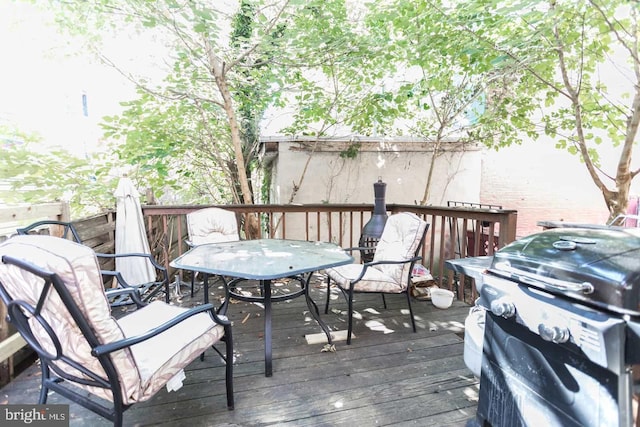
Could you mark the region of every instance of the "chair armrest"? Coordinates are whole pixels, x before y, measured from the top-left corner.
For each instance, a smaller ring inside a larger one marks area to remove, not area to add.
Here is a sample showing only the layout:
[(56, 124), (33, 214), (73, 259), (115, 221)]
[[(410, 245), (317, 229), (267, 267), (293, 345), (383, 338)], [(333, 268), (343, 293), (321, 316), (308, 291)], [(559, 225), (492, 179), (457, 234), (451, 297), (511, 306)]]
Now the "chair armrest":
[(351, 286), (352, 286), (363, 278), (368, 268), (377, 265), (381, 265), (385, 264), (389, 265), (394, 264), (399, 264), (412, 263), (421, 260), (423, 256), (417, 256), (404, 260), (385, 260), (368, 262), (363, 264), (362, 270), (359, 276), (351, 282)]
[[(108, 298), (123, 294), (130, 294), (131, 300), (132, 298), (138, 309), (148, 304), (142, 301), (140, 293), (137, 288), (126, 285), (128, 287), (120, 288), (113, 288), (105, 290), (105, 293)], [(109, 273), (116, 273), (114, 276), (120, 275), (120, 272), (101, 271), (101, 274), (106, 275), (112, 275)], [(118, 280), (124, 280), (123, 278)]]
[(184, 312), (167, 322), (142, 334), (120, 340), (110, 343), (97, 346), (91, 350), (91, 354), (96, 357), (111, 353), (131, 346), (147, 340), (158, 335), (163, 332), (177, 325), (187, 319), (197, 314), (208, 311), (216, 323), (226, 326), (230, 325), (229, 320), (216, 315), (213, 304), (205, 304), (190, 309)]
[(96, 253), (96, 257), (103, 259), (114, 259), (130, 257), (144, 258), (148, 259), (157, 271), (156, 276), (150, 282), (131, 284), (127, 283), (127, 282), (118, 271), (102, 270), (102, 274), (108, 275), (116, 277), (119, 285), (125, 287), (154, 286), (154, 290), (149, 294), (145, 295), (144, 300), (147, 300), (155, 295), (159, 290), (163, 288), (166, 295), (166, 302), (169, 302), (169, 275), (167, 269), (158, 263), (151, 254), (145, 253), (130, 253), (114, 254)]
[(159, 270), (166, 270), (166, 268), (157, 262), (154, 257), (150, 254), (144, 253), (126, 253), (114, 254), (96, 253), (97, 258), (108, 258), (113, 259), (127, 257), (142, 257), (146, 258), (151, 262), (153, 266)]
[(376, 265), (385, 264), (402, 264), (410, 262), (414, 262), (418, 261), (422, 259), (422, 256), (417, 256), (404, 260), (388, 260), (374, 261), (366, 263), (364, 263), (365, 269), (372, 266)]
[(374, 247), (350, 247), (348, 248), (344, 248), (342, 249), (346, 252), (349, 252), (365, 250), (373, 250), (376, 248)]
[[(121, 285), (126, 289), (127, 288), (135, 289), (135, 286), (130, 285), (124, 278), (119, 271), (109, 270), (100, 270), (101, 275), (106, 276), (110, 276), (116, 278), (117, 282)], [(110, 288), (113, 289), (118, 289), (116, 288)]]
[[(110, 259), (114, 259), (128, 257), (136, 257), (147, 258), (152, 264), (161, 274), (164, 277), (159, 281), (169, 283), (169, 277), (167, 269), (163, 266), (157, 262), (151, 254), (143, 253), (131, 253), (113, 254), (95, 253), (98, 258)], [(117, 278), (122, 281), (125, 286), (130, 286), (121, 276)]]
[[(111, 288), (106, 290), (107, 297), (114, 296), (120, 294), (121, 292), (115, 292), (121, 290), (125, 290), (128, 292), (122, 292), (123, 293), (127, 293), (132, 290), (133, 292), (132, 297), (135, 303), (140, 307), (146, 305), (141, 299), (141, 295), (137, 287), (129, 284), (124, 278), (119, 271), (105, 270), (100, 270), (101, 275), (114, 277), (120, 287), (118, 288)], [(143, 304), (141, 306), (139, 302)]]

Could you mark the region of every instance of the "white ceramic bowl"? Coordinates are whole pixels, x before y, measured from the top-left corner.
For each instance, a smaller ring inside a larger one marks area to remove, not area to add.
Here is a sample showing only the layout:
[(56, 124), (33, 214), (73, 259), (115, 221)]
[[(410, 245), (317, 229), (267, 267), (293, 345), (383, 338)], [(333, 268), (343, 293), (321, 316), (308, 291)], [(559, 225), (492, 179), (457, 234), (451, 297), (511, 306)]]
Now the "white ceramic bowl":
[(452, 304), (454, 296), (453, 292), (445, 289), (433, 288), (431, 291), (431, 299), (434, 306), (441, 309), (445, 309), (449, 308)]

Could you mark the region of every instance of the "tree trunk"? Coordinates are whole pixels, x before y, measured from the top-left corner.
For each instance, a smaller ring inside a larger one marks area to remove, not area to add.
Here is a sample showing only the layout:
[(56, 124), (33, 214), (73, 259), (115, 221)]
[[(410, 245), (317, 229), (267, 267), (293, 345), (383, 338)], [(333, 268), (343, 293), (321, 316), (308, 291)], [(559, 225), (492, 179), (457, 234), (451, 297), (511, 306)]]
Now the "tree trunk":
[(607, 206), (609, 211), (609, 217), (607, 223), (611, 223), (614, 225), (624, 225), (624, 219), (620, 217), (626, 214), (629, 198), (631, 179), (629, 172), (617, 177), (616, 182), (617, 191), (604, 191), (603, 194)]
[(420, 200), (420, 205), (426, 205), (428, 201), (430, 194), (430, 190), (432, 182), (433, 176), (433, 172), (437, 156), (439, 153), (441, 142), (439, 134), (437, 139), (434, 145), (434, 149), (431, 161), (430, 162), (430, 166), (425, 187), (424, 193), (421, 202)]
[[(223, 107), (227, 116), (230, 129), (231, 138), (237, 165), (239, 183), (242, 194), (242, 203), (249, 205), (253, 205), (253, 200), (252, 193), (249, 184), (247, 174), (246, 164), (242, 148), (242, 140), (240, 134), (240, 130), (234, 108), (231, 94), (226, 79), (225, 63), (213, 53), (213, 49), (208, 40), (204, 40), (207, 50), (210, 69), (215, 79), (218, 89), (223, 100)], [(244, 224), (245, 238), (252, 239), (260, 236), (259, 222), (256, 214), (246, 214)]]

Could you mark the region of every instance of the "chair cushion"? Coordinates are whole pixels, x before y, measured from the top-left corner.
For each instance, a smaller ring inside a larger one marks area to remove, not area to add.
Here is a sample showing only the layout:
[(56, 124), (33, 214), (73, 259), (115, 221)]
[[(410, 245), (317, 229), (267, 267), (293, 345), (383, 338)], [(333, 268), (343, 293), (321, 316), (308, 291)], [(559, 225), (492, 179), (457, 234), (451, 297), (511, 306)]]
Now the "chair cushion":
[[(383, 261), (403, 261), (413, 258), (421, 244), (427, 223), (414, 214), (406, 212), (392, 215), (388, 218), (381, 237), (376, 247), (375, 254), (372, 262)], [(371, 292), (400, 293), (406, 290), (408, 286), (411, 263), (404, 263), (400, 264), (378, 264), (367, 268), (363, 277), (354, 284), (354, 290), (360, 292)], [(344, 289), (349, 289), (351, 283), (359, 277), (364, 267), (362, 264), (351, 264), (343, 266), (327, 269), (328, 276)]]
[[(43, 235), (17, 235), (0, 244), (0, 257), (8, 255), (28, 262), (58, 275), (64, 283), (72, 297), (92, 329), (100, 343), (107, 343), (123, 339), (124, 335), (111, 313), (110, 307), (105, 295), (98, 262), (92, 249), (65, 239)], [(66, 355), (93, 371), (104, 376), (104, 371), (97, 358), (91, 355), (91, 348), (57, 292), (51, 292), (43, 311), (42, 315), (54, 330)], [(12, 298), (26, 301), (34, 306), (44, 285), (41, 279), (15, 266), (0, 263), (0, 280)], [(131, 353), (127, 349), (114, 353), (113, 360), (119, 373), (124, 396), (136, 395), (140, 381)], [(53, 353), (54, 349), (50, 342), (47, 334), (33, 321), (32, 326), (34, 334), (44, 348)], [(63, 362), (57, 360), (56, 365), (63, 371), (73, 375), (82, 375), (79, 371)], [(111, 394), (102, 389), (82, 386), (104, 398), (111, 399)]]
[[(201, 313), (191, 317), (157, 336), (131, 347), (131, 351), (141, 379), (140, 390), (138, 396), (132, 396), (124, 403), (132, 403), (145, 400), (152, 396), (161, 388), (177, 373), (195, 359), (208, 348), (220, 340), (224, 335), (224, 329), (221, 325), (217, 325), (207, 313)], [(126, 337), (131, 337), (145, 332), (159, 326), (186, 311), (188, 309), (169, 305), (159, 300), (137, 310), (117, 321)]]
[[(388, 218), (379, 241), (376, 247), (373, 262), (380, 261), (397, 261), (406, 260), (414, 257), (421, 243), (427, 223), (413, 213), (407, 212), (392, 215)], [(372, 267), (379, 270), (401, 285), (405, 290), (408, 285), (408, 280), (411, 266), (409, 262), (402, 264), (379, 264)]]
[(234, 212), (219, 208), (206, 208), (187, 214), (186, 218), (189, 237), (191, 244), (195, 246), (203, 244), (239, 240), (236, 217)]
[[(373, 292), (396, 293), (402, 292), (402, 288), (393, 278), (388, 276), (381, 271), (373, 268), (368, 268), (363, 278), (354, 285), (354, 290), (358, 292)], [(359, 277), (363, 268), (363, 264), (350, 264), (346, 265), (327, 269), (326, 272), (337, 285), (344, 289), (349, 289), (350, 283)]]

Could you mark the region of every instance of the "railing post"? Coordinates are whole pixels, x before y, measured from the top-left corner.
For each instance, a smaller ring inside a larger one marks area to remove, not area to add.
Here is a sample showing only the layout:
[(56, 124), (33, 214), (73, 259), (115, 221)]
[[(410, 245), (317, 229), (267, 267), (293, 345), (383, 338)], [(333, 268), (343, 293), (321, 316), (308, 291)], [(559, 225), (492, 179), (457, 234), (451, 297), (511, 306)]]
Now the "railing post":
[(516, 238), (517, 212), (513, 211), (502, 217), (499, 222), (500, 226), (500, 230), (498, 240), (498, 248), (502, 248), (507, 244), (513, 242)]
[(71, 217), (70, 206), (68, 202), (61, 202), (61, 203), (59, 219), (57, 220), (65, 222), (69, 222), (71, 221)]

